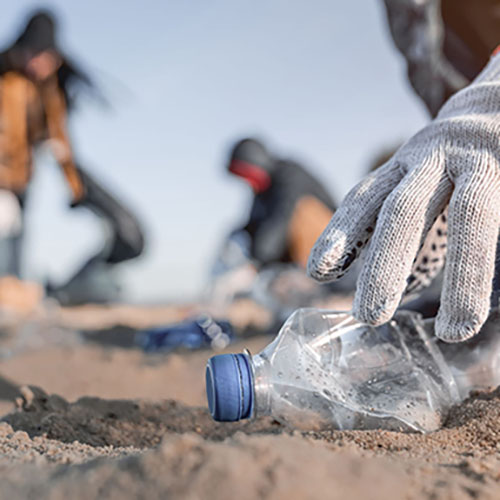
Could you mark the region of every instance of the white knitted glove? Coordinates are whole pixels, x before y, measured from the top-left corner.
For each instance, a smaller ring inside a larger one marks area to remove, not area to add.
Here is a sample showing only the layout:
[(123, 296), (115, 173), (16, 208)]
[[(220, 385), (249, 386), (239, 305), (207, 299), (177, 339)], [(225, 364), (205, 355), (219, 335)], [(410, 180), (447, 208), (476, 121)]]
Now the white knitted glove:
[[(429, 248), (425, 236), (449, 204), (447, 256), (440, 309), (435, 324), (436, 335), (443, 340), (451, 342), (467, 340), (478, 332), (487, 317), (494, 270), (496, 242), (500, 223), (500, 55), (496, 55), (472, 84), (456, 94), (443, 106), (436, 119), (401, 147), (391, 159), (350, 191), (310, 253), (308, 273), (318, 281), (331, 281), (340, 278), (371, 238), (364, 266), (358, 279), (353, 311), (358, 320), (375, 325), (382, 324), (391, 318), (399, 304), (420, 248)], [(434, 265), (440, 266), (446, 244), (446, 232), (441, 230), (442, 243), (432, 243), (426, 263), (430, 274)]]

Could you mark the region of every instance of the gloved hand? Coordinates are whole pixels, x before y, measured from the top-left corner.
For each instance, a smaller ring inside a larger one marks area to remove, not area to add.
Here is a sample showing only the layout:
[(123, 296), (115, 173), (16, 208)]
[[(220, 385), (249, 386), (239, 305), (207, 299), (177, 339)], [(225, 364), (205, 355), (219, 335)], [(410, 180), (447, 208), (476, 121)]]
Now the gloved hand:
[[(431, 254), (419, 259), (419, 266), (425, 265), (431, 273), (433, 265), (439, 265), (447, 243), (448, 247), (440, 309), (435, 322), (436, 335), (443, 340), (453, 342), (466, 340), (477, 333), (487, 318), (494, 271), (496, 244), (500, 222), (500, 55), (495, 55), (472, 84), (456, 94), (443, 106), (436, 119), (402, 146), (391, 159), (350, 191), (312, 250), (308, 264), (308, 273), (319, 281), (331, 281), (341, 277), (371, 238), (365, 262), (358, 280), (353, 312), (357, 320), (376, 325), (386, 322), (393, 316), (407, 285), (419, 249), (428, 248)], [(426, 245), (426, 237), (434, 224), (444, 224), (442, 214), (448, 205), (448, 234), (440, 228), (439, 240)]]

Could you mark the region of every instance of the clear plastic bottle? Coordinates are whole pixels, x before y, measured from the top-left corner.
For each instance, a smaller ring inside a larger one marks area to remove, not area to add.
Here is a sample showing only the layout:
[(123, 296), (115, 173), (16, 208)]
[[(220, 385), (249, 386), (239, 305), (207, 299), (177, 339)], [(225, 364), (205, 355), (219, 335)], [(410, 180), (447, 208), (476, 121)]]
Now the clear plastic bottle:
[(400, 312), (387, 324), (376, 328), (358, 323), (349, 314), (311, 309), (298, 309), (285, 323), (276, 338), (260, 353), (252, 357), (250, 353), (218, 355), (208, 361), (206, 375), (208, 404), (212, 415), (218, 421), (231, 421), (267, 415), (293, 427), (312, 430), (325, 428), (348, 429), (362, 429), (379, 428), (428, 432), (439, 428), (450, 407), (466, 397), (472, 389), (483, 389), (500, 383), (500, 342), (498, 313), (494, 314), (476, 338), (460, 344), (446, 344), (433, 337), (433, 322), (424, 322), (417, 313)]

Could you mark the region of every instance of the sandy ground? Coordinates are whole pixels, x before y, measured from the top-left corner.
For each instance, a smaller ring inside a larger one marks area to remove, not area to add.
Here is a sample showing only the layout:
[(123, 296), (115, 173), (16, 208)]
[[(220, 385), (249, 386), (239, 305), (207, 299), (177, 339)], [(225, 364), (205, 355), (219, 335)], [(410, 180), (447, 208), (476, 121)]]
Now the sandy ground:
[[(238, 424), (218, 424), (212, 421), (205, 408), (203, 368), (211, 352), (181, 353), (150, 356), (132, 347), (133, 329), (164, 321), (176, 321), (193, 310), (169, 308), (131, 312), (88, 308), (71, 311), (58, 311), (20, 321), (6, 318), (0, 331), (0, 415), (0, 498), (81, 499), (109, 498), (118, 499), (160, 498), (213, 499), (246, 498), (297, 499), (418, 498), (439, 499), (500, 498), (500, 390), (476, 395), (452, 411), (443, 430), (427, 435), (376, 431), (304, 433), (286, 429), (270, 418)], [(230, 346), (233, 353), (247, 346), (255, 353), (270, 339), (260, 334)], [(99, 329), (98, 314), (107, 319), (104, 329)]]

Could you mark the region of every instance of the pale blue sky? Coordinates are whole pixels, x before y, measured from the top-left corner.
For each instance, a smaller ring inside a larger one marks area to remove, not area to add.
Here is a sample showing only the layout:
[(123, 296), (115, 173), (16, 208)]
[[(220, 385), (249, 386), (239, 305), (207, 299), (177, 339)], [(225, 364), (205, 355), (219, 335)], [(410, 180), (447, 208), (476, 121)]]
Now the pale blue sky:
[[(426, 122), (426, 114), (406, 83), (402, 61), (389, 39), (381, 1), (295, 0), (160, 0), (84, 1), (62, 0), (43, 3), (58, 10), (63, 26), (63, 47), (88, 69), (109, 99), (113, 108), (106, 112), (85, 99), (71, 119), (72, 139), (79, 159), (136, 210), (148, 232), (149, 247), (141, 260), (123, 266), (127, 296), (136, 302), (180, 299), (200, 291), (220, 241), (230, 228), (242, 221), (251, 198), (246, 186), (224, 174), (223, 165), (232, 141), (250, 133), (265, 137), (276, 151), (303, 160), (325, 183), (339, 199), (364, 172), (370, 160), (380, 149), (414, 133)], [(66, 277), (100, 242), (100, 225), (90, 213), (66, 210), (67, 188), (48, 154), (38, 161), (30, 206), (26, 266), (30, 278)], [(20, 0), (3, 4), (0, 22), (0, 44), (9, 43), (31, 8), (42, 3)]]

